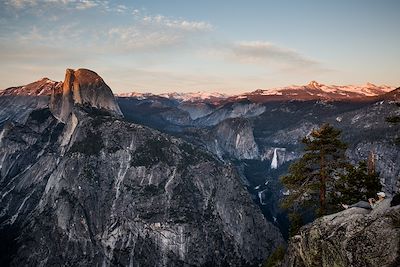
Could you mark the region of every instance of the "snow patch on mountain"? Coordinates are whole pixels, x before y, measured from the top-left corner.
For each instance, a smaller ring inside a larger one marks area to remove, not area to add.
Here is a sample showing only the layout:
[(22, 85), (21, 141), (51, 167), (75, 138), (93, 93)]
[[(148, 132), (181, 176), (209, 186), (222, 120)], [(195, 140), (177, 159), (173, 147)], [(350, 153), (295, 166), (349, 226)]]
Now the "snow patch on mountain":
[(128, 93), (124, 93), (116, 94), (117, 97), (131, 97), (136, 98), (140, 100), (146, 99), (152, 97), (161, 97), (169, 99), (176, 100), (180, 102), (193, 102), (209, 100), (210, 101), (227, 99), (230, 95), (216, 92), (179, 92), (165, 93), (157, 94), (147, 93), (131, 92)]
[(327, 85), (321, 84), (315, 81), (311, 81), (308, 85), (294, 85), (269, 89), (259, 89), (253, 92), (244, 94), (239, 98), (244, 98), (244, 96), (249, 95), (272, 96), (298, 96), (300, 93), (318, 96), (324, 98), (328, 98), (343, 97), (347, 98), (356, 97), (368, 97), (380, 95), (391, 91), (395, 89), (395, 87), (384, 85), (379, 86), (371, 83), (367, 83), (363, 85)]
[(150, 93), (145, 93), (133, 92), (129, 92), (127, 93), (123, 93), (115, 94), (116, 97), (126, 97), (135, 98), (139, 100), (144, 100), (152, 96), (156, 96)]
[(182, 101), (189, 101), (193, 102), (194, 101), (220, 99), (224, 99), (228, 97), (229, 97), (229, 95), (221, 93), (215, 92), (197, 92), (179, 93), (176, 92), (172, 93), (165, 93), (158, 95), (163, 97), (170, 98)]

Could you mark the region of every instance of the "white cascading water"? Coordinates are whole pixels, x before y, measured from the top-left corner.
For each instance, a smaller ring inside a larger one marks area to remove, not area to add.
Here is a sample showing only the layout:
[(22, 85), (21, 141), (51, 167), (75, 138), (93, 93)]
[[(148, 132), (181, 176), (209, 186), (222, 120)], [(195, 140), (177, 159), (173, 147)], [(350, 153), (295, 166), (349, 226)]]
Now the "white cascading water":
[(278, 165), (277, 154), (277, 148), (275, 148), (274, 151), (273, 158), (271, 164), (271, 169), (277, 169)]

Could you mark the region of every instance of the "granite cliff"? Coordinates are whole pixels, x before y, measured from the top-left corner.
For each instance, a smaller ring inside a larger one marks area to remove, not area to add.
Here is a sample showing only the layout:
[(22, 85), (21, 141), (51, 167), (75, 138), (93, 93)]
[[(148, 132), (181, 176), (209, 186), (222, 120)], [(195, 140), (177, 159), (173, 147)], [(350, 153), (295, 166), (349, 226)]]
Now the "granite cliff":
[(65, 79), (62, 86), (56, 87), (51, 95), (50, 108), (53, 114), (64, 123), (68, 119), (74, 105), (89, 106), (94, 108), (107, 110), (115, 115), (122, 115), (118, 105), (115, 101), (114, 96), (111, 90), (108, 86), (98, 74), (92, 71), (85, 69), (71, 70), (73, 69), (66, 69)]
[(279, 230), (265, 219), (258, 208), (252, 201), (233, 165), (225, 164), (208, 152), (182, 140), (143, 126), (125, 121), (109, 88), (97, 74), (87, 70), (67, 70), (66, 79), (62, 85), (53, 90), (49, 106), (33, 110), (24, 122), (7, 120), (1, 129), (0, 140), (0, 265), (58, 266), (62, 265), (91, 266), (250, 266), (259, 264), (278, 246), (284, 242)]
[[(384, 121), (386, 117), (398, 115), (400, 111), (395, 103), (400, 101), (399, 90), (391, 87), (368, 85), (362, 86), (326, 86), (315, 83), (306, 86), (282, 88), (278, 90), (262, 90), (209, 102), (201, 100), (183, 102), (172, 98), (143, 94), (117, 98), (124, 116), (131, 121), (140, 123), (180, 137), (205, 148), (224, 161), (233, 163), (237, 168), (251, 193), (254, 200), (262, 209), (266, 217), (273, 222), (277, 222), (283, 232), (287, 230), (287, 221), (284, 214), (278, 205), (280, 199), (286, 192), (279, 183), (278, 177), (286, 173), (290, 162), (300, 157), (303, 151), (301, 139), (326, 121), (342, 131), (342, 138), (349, 146), (346, 153), (353, 165), (362, 160), (367, 160), (370, 154), (374, 154), (376, 170), (380, 175), (384, 191), (390, 196), (399, 191), (400, 181), (399, 148), (393, 145), (393, 138), (398, 134), (400, 125), (392, 125)], [(202, 107), (207, 106), (206, 112), (191, 116), (192, 111), (184, 108), (188, 105)], [(319, 95), (320, 89), (330, 93), (323, 96)], [(339, 93), (344, 97), (336, 97)]]

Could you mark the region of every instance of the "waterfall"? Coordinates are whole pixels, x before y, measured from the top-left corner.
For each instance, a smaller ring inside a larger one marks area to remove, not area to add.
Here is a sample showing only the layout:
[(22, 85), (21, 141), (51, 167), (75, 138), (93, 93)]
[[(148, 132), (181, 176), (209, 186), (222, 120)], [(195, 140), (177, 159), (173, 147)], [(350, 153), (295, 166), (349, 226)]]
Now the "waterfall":
[(266, 189), (263, 190), (258, 192), (258, 194), (259, 200), (261, 205), (265, 205), (268, 203), (264, 203), (263, 198), (264, 192), (268, 190)]
[(5, 129), (4, 127), (0, 134), (0, 145), (4, 136)]
[(237, 149), (239, 145), (241, 136), (239, 135), (241, 134), (237, 134), (235, 145), (236, 150)]
[(278, 165), (277, 154), (277, 148), (275, 148), (274, 151), (273, 158), (271, 164), (271, 169), (277, 169)]

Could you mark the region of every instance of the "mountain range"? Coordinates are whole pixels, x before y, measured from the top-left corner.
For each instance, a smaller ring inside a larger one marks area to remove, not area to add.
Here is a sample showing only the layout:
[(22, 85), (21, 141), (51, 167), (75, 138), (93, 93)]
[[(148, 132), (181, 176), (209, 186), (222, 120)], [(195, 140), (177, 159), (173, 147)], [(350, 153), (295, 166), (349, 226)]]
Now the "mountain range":
[[(394, 103), (399, 101), (400, 89), (384, 86), (365, 85), (356, 90), (357, 86), (325, 86), (312, 82), (308, 85), (267, 91), (261, 90), (211, 101), (206, 100), (196, 101), (185, 101), (153, 95), (124, 97), (117, 97), (117, 101), (126, 119), (142, 124), (179, 137), (203, 147), (224, 161), (234, 163), (253, 198), (260, 206), (268, 220), (276, 222), (283, 232), (287, 233), (287, 220), (279, 207), (279, 200), (284, 192), (278, 180), (279, 176), (285, 173), (290, 163), (301, 156), (302, 150), (301, 139), (323, 123), (327, 122), (343, 131), (342, 138), (349, 146), (347, 154), (353, 164), (361, 160), (367, 160), (371, 153), (376, 159), (376, 167), (386, 192), (393, 194), (399, 189), (398, 178), (400, 174), (398, 149), (393, 145), (393, 138), (398, 132), (398, 127), (388, 124), (384, 118), (400, 113)], [(336, 88), (347, 88), (340, 91)], [(298, 94), (292, 95), (293, 90)]]
[[(367, 83), (363, 85), (327, 85), (321, 84), (315, 81), (311, 81), (308, 85), (294, 85), (276, 88), (264, 89), (259, 89), (251, 92), (238, 94), (234, 95), (215, 92), (178, 92), (154, 94), (150, 93), (129, 92), (116, 94), (117, 97), (131, 97), (144, 99), (157, 96), (184, 102), (214, 102), (226, 100), (253, 99), (262, 99), (259, 101), (284, 100), (282, 99), (295, 100), (311, 100), (320, 99), (329, 100), (362, 99), (382, 95), (395, 89), (395, 87), (384, 85), (376, 85), (371, 83)], [(52, 92), (52, 88), (62, 83), (53, 81), (48, 78), (42, 78), (42, 79), (24, 86), (11, 87), (0, 91), (0, 96), (14, 95), (33, 95), (38, 96), (45, 95), (50, 96)]]
[(279, 182), (279, 176), (287, 172), (289, 164), (302, 155), (301, 139), (326, 121), (342, 130), (342, 139), (349, 144), (346, 154), (353, 163), (367, 159), (371, 154), (376, 160), (376, 168), (385, 192), (390, 196), (399, 191), (400, 153), (392, 141), (399, 131), (398, 126), (388, 124), (384, 119), (400, 113), (395, 103), (400, 102), (400, 88), (368, 84), (361, 86), (326, 86), (313, 81), (303, 86), (291, 86), (230, 96), (217, 93), (172, 93), (156, 95), (149, 93), (127, 93), (114, 95), (102, 78), (92, 71), (83, 69), (73, 70), (67, 69), (64, 82), (55, 82), (46, 78), (24, 86), (13, 87), (0, 91), (0, 235), (3, 241), (0, 247), (0, 265), (26, 265), (127, 266), (254, 266), (262, 263), (288, 236), (288, 220), (285, 212), (279, 208), (279, 200), (288, 193)]
[(219, 93), (200, 92), (180, 93), (163, 93), (156, 95), (149, 93), (139, 93), (137, 92), (117, 94), (118, 97), (132, 97), (144, 99), (157, 96), (184, 102), (207, 102), (236, 101), (243, 99), (246, 99), (258, 102), (262, 102), (286, 100), (347, 100), (363, 99), (363, 100), (385, 94), (395, 89), (395, 87), (384, 85), (378, 86), (371, 83), (367, 83), (364, 85), (343, 85), (345, 86), (319, 84), (317, 81), (311, 81), (309, 84), (300, 86), (294, 85), (284, 87), (267, 89), (259, 89), (252, 92), (244, 93), (235, 95), (231, 95)]

